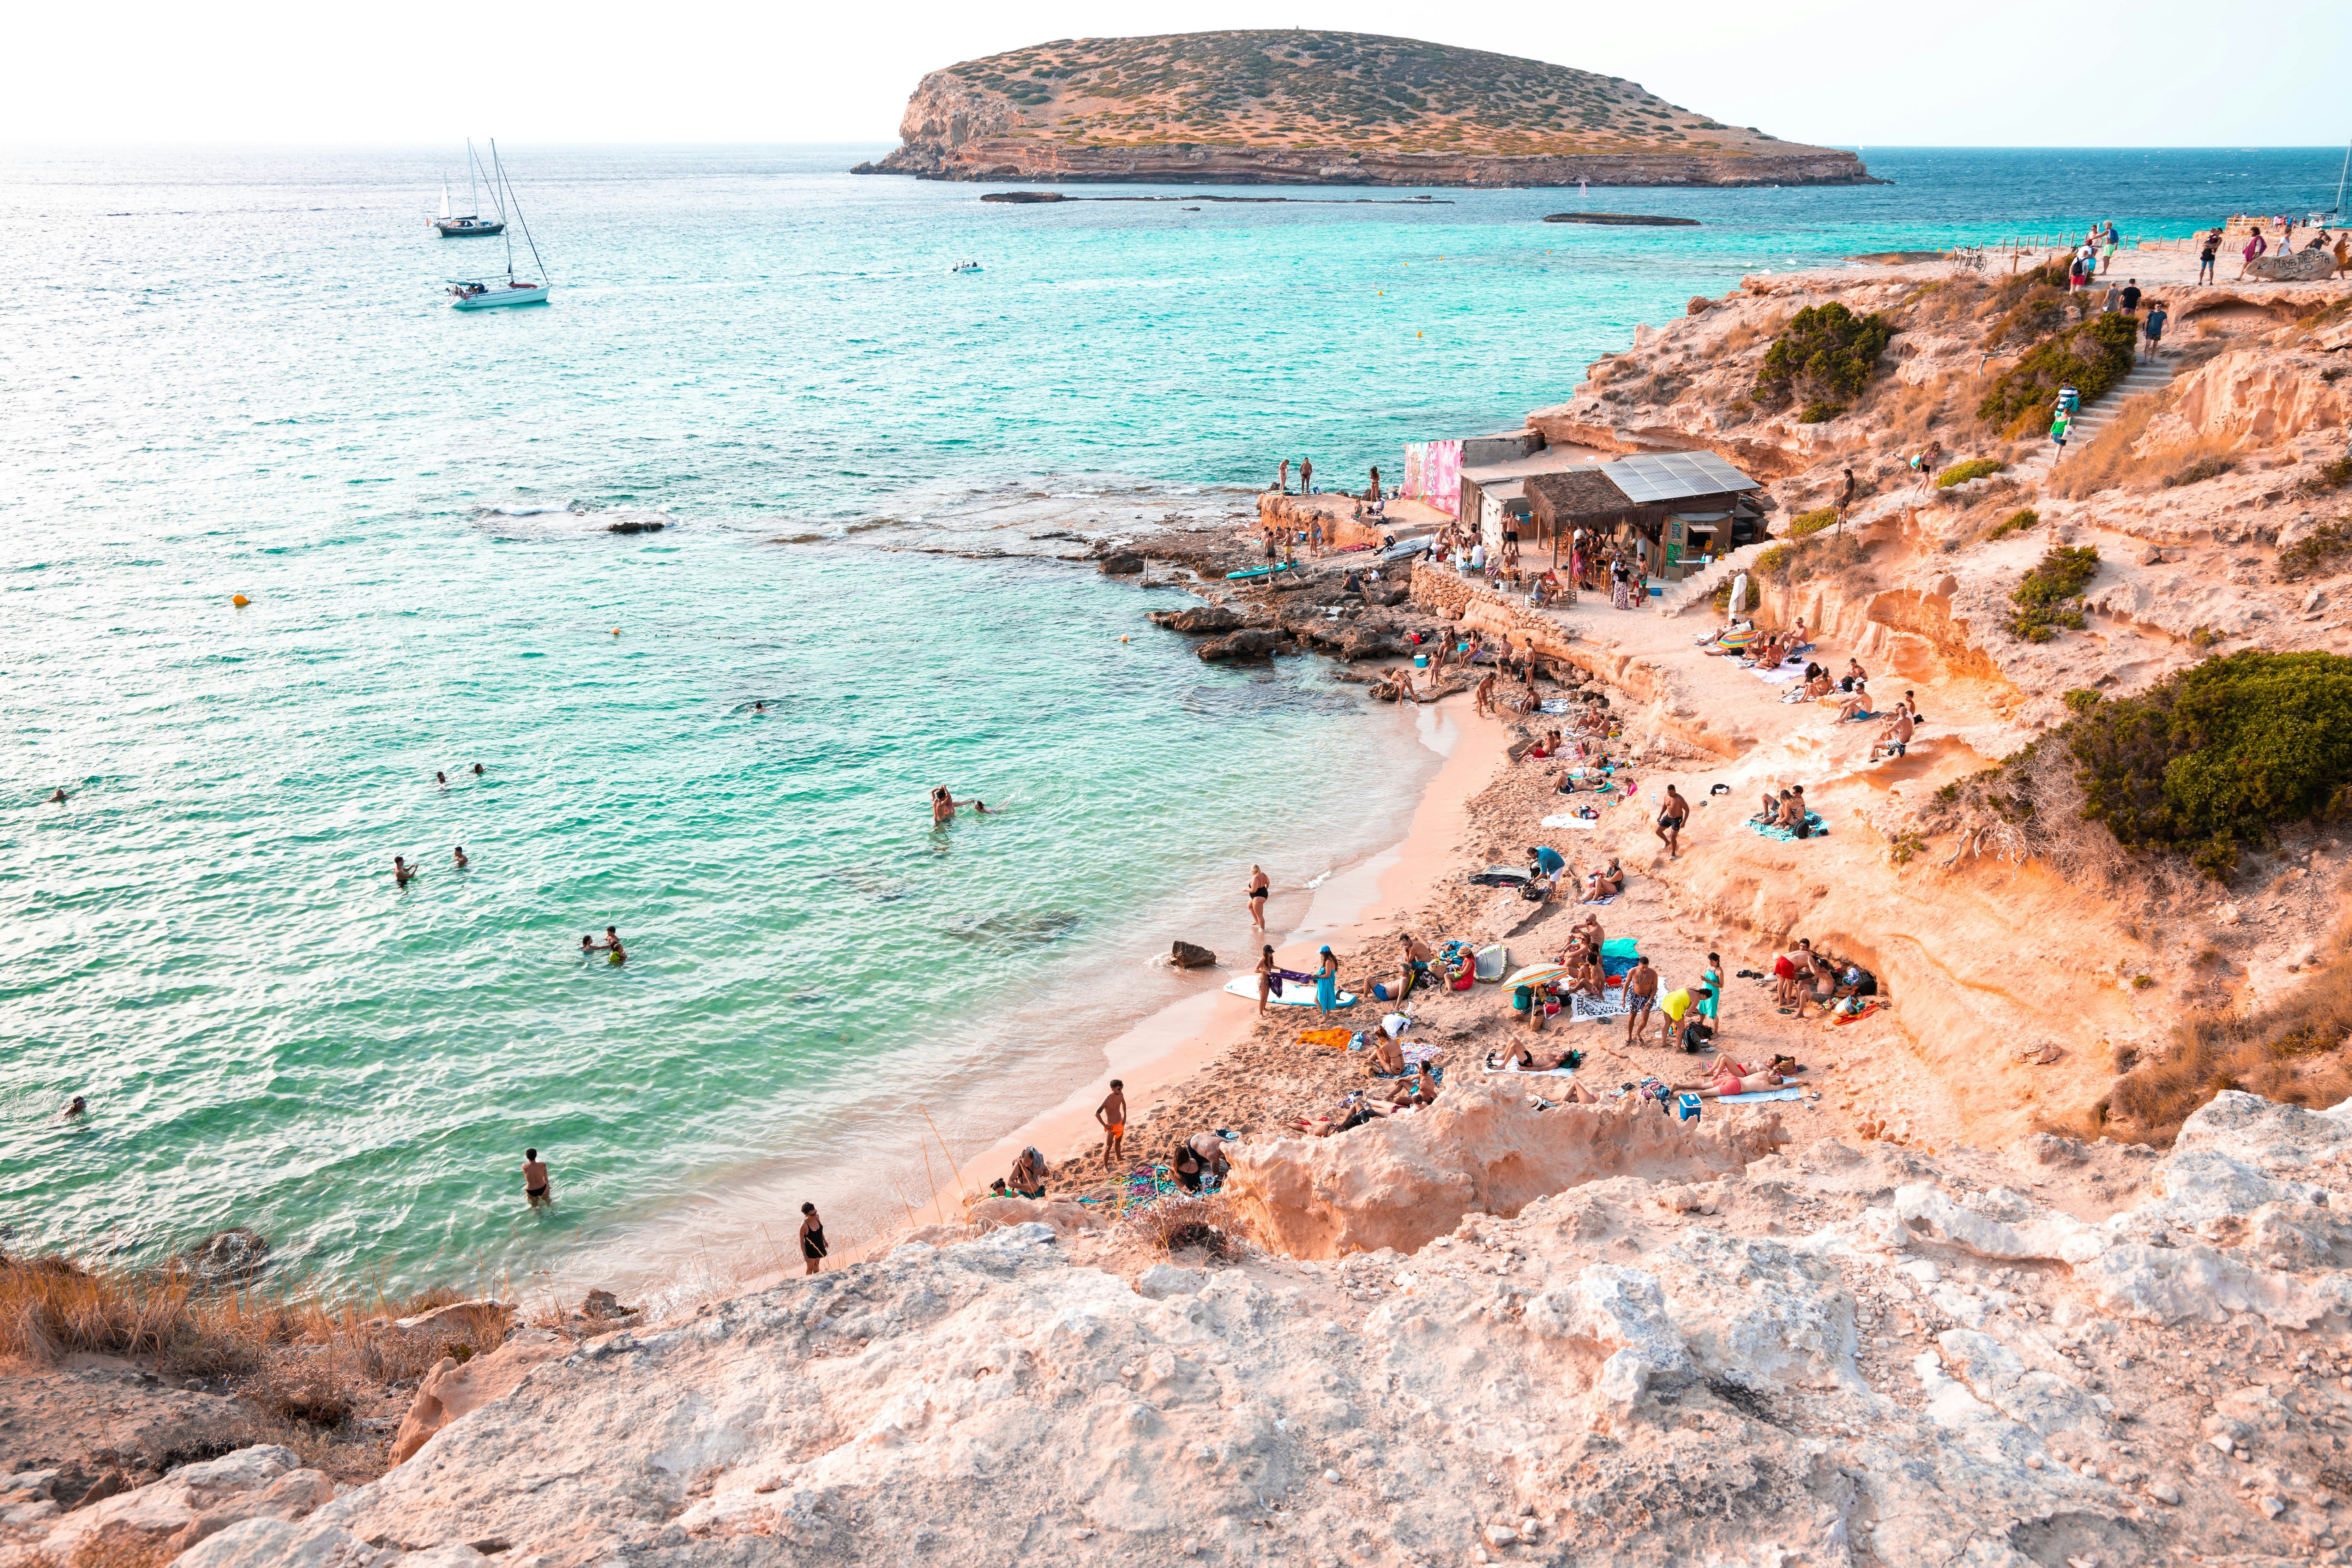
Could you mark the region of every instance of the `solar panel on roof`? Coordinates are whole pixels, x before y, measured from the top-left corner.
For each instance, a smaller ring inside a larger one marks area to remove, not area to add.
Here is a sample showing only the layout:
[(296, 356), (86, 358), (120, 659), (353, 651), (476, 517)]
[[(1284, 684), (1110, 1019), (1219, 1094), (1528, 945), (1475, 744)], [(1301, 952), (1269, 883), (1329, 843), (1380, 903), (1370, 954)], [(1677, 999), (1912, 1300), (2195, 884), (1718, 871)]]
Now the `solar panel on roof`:
[(1712, 452), (1691, 452), (1628, 457), (1601, 466), (1601, 470), (1635, 503), (1657, 502), (1757, 489), (1759, 485)]

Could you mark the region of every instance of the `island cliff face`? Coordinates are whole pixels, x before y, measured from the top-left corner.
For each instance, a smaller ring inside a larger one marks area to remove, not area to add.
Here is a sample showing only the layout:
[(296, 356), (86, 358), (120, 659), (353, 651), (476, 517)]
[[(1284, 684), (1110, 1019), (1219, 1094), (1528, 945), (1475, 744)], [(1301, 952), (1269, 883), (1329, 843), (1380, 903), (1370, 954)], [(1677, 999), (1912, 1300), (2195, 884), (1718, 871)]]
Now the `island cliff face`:
[(923, 78), (902, 117), (900, 149), (855, 172), (945, 179), (1142, 183), (1492, 186), (1851, 184), (1876, 183), (1853, 153), (1783, 142), (1674, 106), (1626, 80), (1521, 58), (1367, 34), (1249, 30), (1121, 39), (1067, 40), (948, 67)]

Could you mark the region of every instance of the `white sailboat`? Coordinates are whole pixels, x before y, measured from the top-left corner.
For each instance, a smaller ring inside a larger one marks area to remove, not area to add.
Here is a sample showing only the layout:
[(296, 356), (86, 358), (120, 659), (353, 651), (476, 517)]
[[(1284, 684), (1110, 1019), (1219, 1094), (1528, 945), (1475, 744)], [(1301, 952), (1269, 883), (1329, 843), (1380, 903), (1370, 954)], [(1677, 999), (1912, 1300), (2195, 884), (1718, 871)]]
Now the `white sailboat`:
[(538, 281), (520, 278), (516, 273), (510, 235), (506, 237), (507, 269), (503, 283), (488, 279), (450, 279), (453, 310), (475, 310), (547, 302), (552, 288), (509, 181), (505, 177), (494, 139), (490, 140), (492, 195), (503, 217), (509, 216), (522, 229), (538, 273)]
[[(469, 139), (467, 144), (469, 180), (469, 213), (465, 215), (453, 215), (449, 189), (446, 176), (439, 216), (429, 223), (444, 237), (489, 237), (501, 234), (507, 226), (502, 205), (497, 218), (487, 218), (479, 215), (478, 162)], [(493, 186), (494, 200), (498, 200), (498, 192)]]

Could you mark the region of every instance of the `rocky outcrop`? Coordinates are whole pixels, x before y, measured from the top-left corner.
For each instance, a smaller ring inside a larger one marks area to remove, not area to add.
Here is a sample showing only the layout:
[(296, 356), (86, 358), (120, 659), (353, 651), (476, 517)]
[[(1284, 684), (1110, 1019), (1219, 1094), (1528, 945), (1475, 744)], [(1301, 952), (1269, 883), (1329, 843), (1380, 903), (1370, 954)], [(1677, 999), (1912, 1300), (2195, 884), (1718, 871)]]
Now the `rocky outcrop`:
[(1155, 624), (1181, 633), (1199, 635), (1227, 632), (1240, 628), (1244, 623), (1244, 615), (1229, 606), (1217, 605), (1198, 605), (1181, 611), (1153, 611), (1147, 617)]
[(1226, 1189), (1286, 1253), (1316, 1259), (1377, 1250), (1416, 1251), (1473, 1213), (1513, 1215), (1538, 1197), (1619, 1174), (1676, 1181), (1704, 1180), (1743, 1168), (1784, 1141), (1777, 1117), (1715, 1112), (1696, 1129), (1657, 1110), (1633, 1111), (1631, 1100), (1608, 1109), (1570, 1104), (1540, 1110), (1507, 1081), (1451, 1089), (1431, 1111), (1421, 1115), (1387, 1119), (1334, 1137), (1283, 1139), (1242, 1148)]
[(2168, 410), (2156, 416), (2132, 449), (2140, 458), (2189, 451), (2214, 442), (2237, 450), (2265, 447), (2318, 430), (2343, 428), (2347, 415), (2347, 395), (2340, 382), (2341, 368), (2320, 354), (2283, 353), (2268, 348), (2239, 350), (2221, 355), (2177, 380)]
[(1173, 942), (1171, 948), (1171, 963), (1175, 967), (1190, 969), (1213, 966), (1216, 963), (1216, 955), (1212, 950), (1180, 939)]
[(1270, 658), (1286, 640), (1283, 632), (1263, 627), (1243, 629), (1200, 645), (1195, 651), (1203, 662), (1239, 661)]
[[(1129, 1279), (1078, 1256), (1091, 1242), (1030, 1222), (773, 1287), (657, 1333), (612, 1335), (559, 1358), (441, 1432), (428, 1455), (292, 1522), (257, 1516), (217, 1531), (183, 1560), (187, 1568), (480, 1568), (484, 1550), (514, 1563), (706, 1565), (1271, 1561), (1685, 1563), (2170, 1562), (2227, 1547), (2233, 1562), (2306, 1561), (2336, 1533), (2336, 1431), (2352, 1409), (2334, 1335), (2344, 1324), (2352, 1119), (2225, 1094), (2190, 1121), (2169, 1157), (2041, 1136), (2003, 1155), (1819, 1144), (1691, 1182), (1613, 1176), (1529, 1200), (1511, 1216), (1469, 1210), (1424, 1245), (1308, 1261), (1267, 1252), (1229, 1267), (1157, 1261)], [(1365, 1200), (1413, 1205), (1423, 1187)]]
[(445, 1356), (424, 1379), (394, 1437), (390, 1454), (393, 1465), (404, 1463), (446, 1426), (477, 1408), (512, 1391), (535, 1365), (567, 1352), (572, 1345), (559, 1335), (541, 1330), (520, 1331), (494, 1351), (463, 1361)]
[[(242, 1448), (215, 1459), (183, 1466), (152, 1483), (89, 1501), (16, 1545), (0, 1546), (0, 1568), (37, 1568), (37, 1564), (173, 1558), (242, 1521), (251, 1520), (301, 1521), (335, 1496), (334, 1484), (320, 1471), (303, 1468), (294, 1453), (281, 1446), (265, 1445)], [(38, 1520), (11, 1520), (10, 1523), (34, 1523)]]

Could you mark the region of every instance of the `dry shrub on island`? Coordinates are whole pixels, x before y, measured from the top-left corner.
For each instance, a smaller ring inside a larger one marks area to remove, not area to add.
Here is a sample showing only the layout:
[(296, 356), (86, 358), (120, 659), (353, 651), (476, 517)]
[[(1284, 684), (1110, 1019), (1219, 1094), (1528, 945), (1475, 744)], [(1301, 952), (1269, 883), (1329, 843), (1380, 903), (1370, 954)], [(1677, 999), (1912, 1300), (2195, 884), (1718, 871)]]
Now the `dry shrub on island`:
[(2319, 969), (2275, 1002), (2248, 1011), (2213, 1010), (2192, 1013), (2173, 1028), (2168, 1047), (2146, 1060), (2118, 1059), (2120, 1073), (2107, 1095), (2077, 1117), (2051, 1123), (2046, 1130), (2165, 1146), (2172, 1142), (2186, 1119), (2225, 1089), (2242, 1089), (2283, 1103), (2326, 1110), (2352, 1097), (2352, 1066), (2343, 1051), (2352, 1028), (2352, 930), (2340, 928), (2324, 946)]
[(2280, 552), (2275, 569), (2281, 581), (2294, 582), (2313, 577), (2331, 575), (2342, 570), (2347, 557), (2352, 555), (2352, 516), (2323, 522)]

